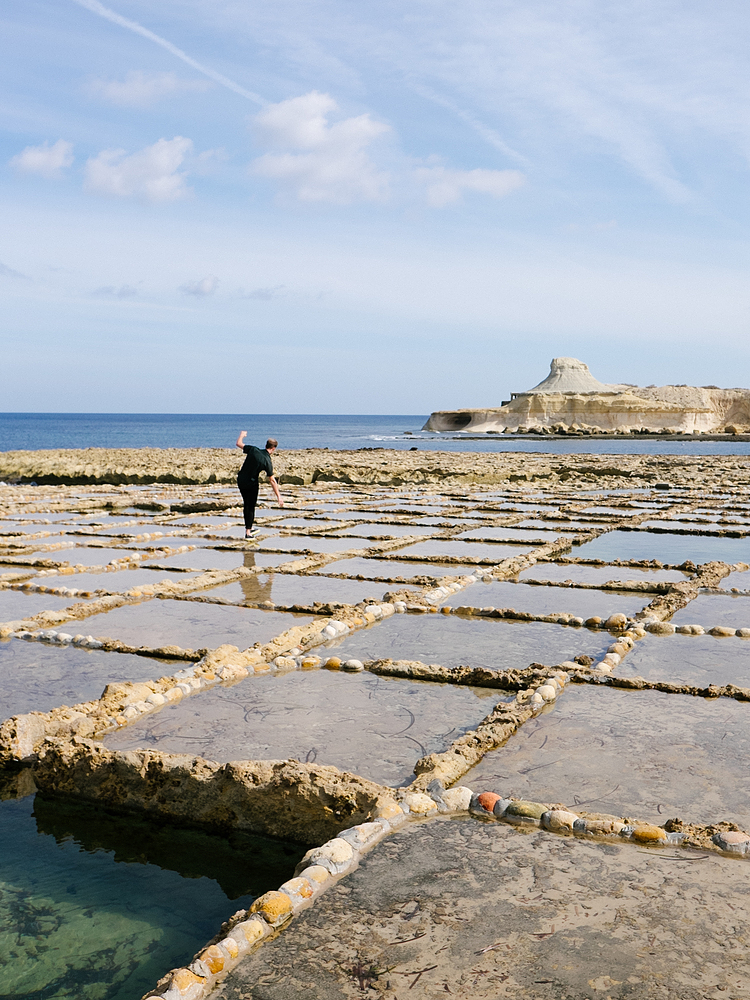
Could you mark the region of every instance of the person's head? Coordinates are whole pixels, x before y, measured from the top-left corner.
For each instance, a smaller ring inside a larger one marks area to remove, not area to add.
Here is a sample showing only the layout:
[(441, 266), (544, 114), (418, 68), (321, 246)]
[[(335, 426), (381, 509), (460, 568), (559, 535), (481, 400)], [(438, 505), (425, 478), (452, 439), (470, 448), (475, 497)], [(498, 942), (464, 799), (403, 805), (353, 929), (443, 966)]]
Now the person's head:
[(272, 438), (269, 438), (266, 443), (265, 449), (270, 453), (274, 451), (278, 446), (278, 441)]

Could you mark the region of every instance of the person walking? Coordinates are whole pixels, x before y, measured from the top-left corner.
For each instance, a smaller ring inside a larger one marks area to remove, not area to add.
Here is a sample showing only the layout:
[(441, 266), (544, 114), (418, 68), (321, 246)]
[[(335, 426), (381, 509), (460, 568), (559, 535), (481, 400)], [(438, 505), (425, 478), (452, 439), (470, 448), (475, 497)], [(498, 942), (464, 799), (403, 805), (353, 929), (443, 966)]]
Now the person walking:
[(235, 446), (240, 448), (246, 456), (237, 478), (237, 484), (243, 499), (244, 508), (245, 538), (253, 538), (259, 533), (259, 529), (253, 527), (259, 487), (259, 476), (262, 471), (266, 473), (280, 507), (284, 506), (277, 483), (274, 477), (271, 456), (278, 446), (278, 441), (269, 437), (264, 450), (245, 444), (246, 431), (241, 431)]

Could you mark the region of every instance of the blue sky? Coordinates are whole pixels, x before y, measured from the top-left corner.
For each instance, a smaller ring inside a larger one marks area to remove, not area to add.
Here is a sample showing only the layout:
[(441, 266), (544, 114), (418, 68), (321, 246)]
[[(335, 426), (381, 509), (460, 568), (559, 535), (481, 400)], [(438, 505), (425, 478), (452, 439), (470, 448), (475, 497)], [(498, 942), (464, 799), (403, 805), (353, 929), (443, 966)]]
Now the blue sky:
[(602, 381), (749, 385), (750, 319), (748, 176), (750, 149), (750, 16), (739, 2), (480, 0), (403, 0), (367, 5), (339, 0), (253, 4), (245, 0), (112, 0), (6, 0), (0, 20), (1, 132), (0, 318), (6, 367), (0, 411), (68, 411), (418, 413), (440, 408), (493, 405), (544, 378), (552, 355), (579, 356)]

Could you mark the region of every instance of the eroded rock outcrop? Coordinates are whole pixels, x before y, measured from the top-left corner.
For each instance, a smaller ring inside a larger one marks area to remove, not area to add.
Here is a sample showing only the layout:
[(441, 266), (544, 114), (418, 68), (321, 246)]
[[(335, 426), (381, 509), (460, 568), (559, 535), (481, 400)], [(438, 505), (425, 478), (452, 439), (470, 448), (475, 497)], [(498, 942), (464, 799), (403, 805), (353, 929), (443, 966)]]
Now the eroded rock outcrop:
[(512, 394), (511, 400), (496, 408), (433, 412), (423, 429), (435, 431), (509, 432), (528, 431), (593, 432), (704, 433), (737, 433), (750, 431), (750, 389), (723, 389), (713, 386), (697, 387), (678, 385), (641, 387), (630, 385), (607, 385), (595, 379), (585, 364), (573, 358), (552, 359), (550, 376), (526, 392)]
[(42, 793), (90, 801), (119, 809), (142, 811), (166, 819), (222, 830), (238, 829), (294, 839), (304, 843), (319, 844), (342, 829), (369, 820), (380, 806), (393, 799), (389, 789), (331, 766), (301, 763), (294, 760), (239, 761), (221, 764), (198, 757), (147, 750), (115, 752), (93, 741), (75, 738), (71, 740), (47, 740), (32, 771), (35, 783)]

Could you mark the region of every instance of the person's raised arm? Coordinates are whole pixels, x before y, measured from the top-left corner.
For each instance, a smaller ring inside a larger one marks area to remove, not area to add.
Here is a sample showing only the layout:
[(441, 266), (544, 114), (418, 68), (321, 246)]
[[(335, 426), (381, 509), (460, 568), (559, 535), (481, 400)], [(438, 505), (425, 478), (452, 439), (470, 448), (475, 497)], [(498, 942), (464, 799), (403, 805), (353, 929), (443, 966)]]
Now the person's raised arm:
[(284, 503), (280, 493), (276, 478), (272, 475), (267, 478), (274, 492), (279, 506), (284, 508)]
[(236, 443), (236, 447), (242, 449), (244, 446), (244, 440), (247, 434), (247, 430), (240, 431), (240, 433)]

